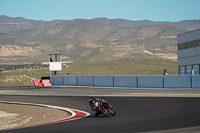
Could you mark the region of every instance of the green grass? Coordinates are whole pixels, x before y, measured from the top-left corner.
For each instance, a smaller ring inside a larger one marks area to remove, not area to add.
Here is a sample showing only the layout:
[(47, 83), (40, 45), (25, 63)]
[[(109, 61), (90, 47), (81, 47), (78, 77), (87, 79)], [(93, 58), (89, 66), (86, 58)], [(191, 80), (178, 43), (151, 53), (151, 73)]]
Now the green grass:
[[(169, 75), (177, 75), (178, 71), (177, 63), (178, 62), (169, 60), (161, 59), (151, 59), (145, 58), (147, 59), (129, 59), (110, 61), (103, 61), (87, 62), (76, 62), (68, 64), (70, 66), (68, 67), (63, 67), (63, 70), (58, 72), (59, 75), (65, 75), (68, 73), (71, 75), (161, 75), (163, 71), (163, 69), (167, 69)], [(43, 76), (48, 76), (50, 75), (49, 70), (47, 67), (45, 69), (31, 70), (27, 70), (31, 68), (28, 68), (24, 70), (16, 70), (9, 72), (0, 72), (0, 86), (32, 86), (32, 79), (39, 79)], [(8, 67), (10, 71), (10, 68), (17, 68), (16, 66), (14, 67), (12, 66)], [(34, 65), (30, 65), (27, 67), (35, 67)], [(38, 66), (42, 67), (44, 66), (40, 65)], [(23, 67), (25, 66), (20, 66)]]
[(72, 64), (71, 63), (69, 68), (64, 68), (61, 74), (70, 73), (70, 75), (161, 75), (163, 71), (163, 69), (167, 69), (169, 74), (172, 75), (177, 75), (177, 62), (171, 61), (172, 60), (154, 59), (129, 59), (125, 60), (107, 61), (85, 62), (76, 62)]

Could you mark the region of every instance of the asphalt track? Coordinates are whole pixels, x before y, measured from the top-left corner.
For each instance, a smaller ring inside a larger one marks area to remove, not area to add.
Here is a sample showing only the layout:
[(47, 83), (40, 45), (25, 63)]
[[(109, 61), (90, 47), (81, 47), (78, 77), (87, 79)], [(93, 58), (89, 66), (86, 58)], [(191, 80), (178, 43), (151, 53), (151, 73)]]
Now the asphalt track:
[[(105, 117), (103, 116), (95, 117), (92, 115), (88, 117), (77, 120), (72, 121), (53, 124), (19, 129), (13, 130), (2, 131), (2, 133), (81, 133), (79, 132), (88, 133), (92, 132), (99, 133), (111, 133), (109, 132), (118, 133), (148, 132), (162, 132), (160, 131), (166, 132), (173, 129), (187, 128), (186, 130), (189, 131), (187, 127), (193, 127), (200, 126), (200, 97), (149, 97), (119, 96), (98, 96), (98, 97), (106, 99), (108, 102), (112, 104), (117, 113), (117, 115), (113, 117)], [(0, 101), (10, 101), (32, 103), (45, 104), (58, 106), (76, 109), (86, 111), (92, 114), (91, 110), (88, 104), (88, 96), (69, 96), (67, 93), (66, 96), (56, 96), (56, 94), (48, 95), (35, 94), (34, 91), (41, 92), (39, 87), (36, 91), (33, 87), (29, 92), (33, 92), (35, 95), (13, 95), (0, 93)], [(3, 88), (3, 90), (8, 90), (11, 88)], [(66, 91), (69, 90), (66, 88), (62, 88)], [(96, 92), (101, 91), (95, 88)], [(74, 89), (74, 92), (78, 93), (76, 89)], [(45, 89), (50, 91), (52, 88), (48, 89)], [(85, 88), (81, 88), (83, 92)], [(200, 131), (198, 128), (196, 132)], [(69, 88), (70, 92), (72, 90)]]

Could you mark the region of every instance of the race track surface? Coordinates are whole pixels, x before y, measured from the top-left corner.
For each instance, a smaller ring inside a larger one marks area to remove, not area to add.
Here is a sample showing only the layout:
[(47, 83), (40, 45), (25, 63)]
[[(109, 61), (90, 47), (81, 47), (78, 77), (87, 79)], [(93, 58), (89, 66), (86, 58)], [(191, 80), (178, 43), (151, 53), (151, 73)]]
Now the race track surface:
[(77, 120), (66, 122), (41, 126), (32, 127), (20, 129), (12, 130), (2, 131), (2, 133), (82, 133), (94, 133), (111, 133), (109, 132), (118, 133), (122, 133), (145, 132), (153, 132), (163, 130), (176, 129), (190, 127), (200, 126), (200, 98), (196, 97), (114, 97), (116, 96), (109, 97), (97, 96), (105, 99), (112, 104), (117, 113), (117, 115), (113, 117), (103, 117), (105, 116), (94, 117), (89, 106), (88, 100), (88, 96), (65, 96), (29, 95), (30, 96), (23, 95), (8, 95), (0, 94), (0, 101), (10, 101), (31, 103), (35, 103), (52, 105), (71, 108), (86, 111), (92, 114), (91, 116)]

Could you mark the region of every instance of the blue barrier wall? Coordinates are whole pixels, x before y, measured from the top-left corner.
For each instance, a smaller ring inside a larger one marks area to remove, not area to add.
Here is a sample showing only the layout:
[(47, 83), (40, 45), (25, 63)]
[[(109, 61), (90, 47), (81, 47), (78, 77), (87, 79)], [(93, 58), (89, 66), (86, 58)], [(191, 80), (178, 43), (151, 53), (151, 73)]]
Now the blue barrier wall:
[(64, 76), (64, 85), (73, 86), (77, 86), (78, 84), (77, 80), (77, 76)]
[(170, 75), (164, 76), (118, 76), (87, 76), (83, 75), (77, 76), (70, 75), (66, 76), (52, 76), (50, 77), (50, 81), (52, 85), (57, 85), (76, 86), (92, 86), (111, 87), (130, 87), (149, 88), (192, 88), (200, 88), (200, 76), (198, 75), (192, 75), (194, 76), (186, 75), (178, 75), (174, 76)]
[(114, 87), (138, 87), (137, 82), (137, 76), (114, 76)]
[(190, 77), (192, 77), (192, 88), (200, 88), (200, 76), (198, 75), (194, 75)]
[(164, 88), (191, 88), (191, 76), (187, 75), (181, 75), (183, 76), (176, 75), (178, 76), (173, 76), (169, 75), (171, 76), (164, 76)]
[(54, 84), (54, 76), (50, 76), (50, 82), (53, 86)]
[(63, 80), (64, 76), (53, 76), (53, 85), (64, 85), (64, 84)]
[(100, 86), (109, 87), (113, 87), (114, 82), (113, 81), (113, 76), (94, 76), (94, 86)]
[(163, 76), (138, 76), (138, 87), (141, 88), (163, 88)]
[(94, 76), (78, 76), (78, 86), (94, 86)]

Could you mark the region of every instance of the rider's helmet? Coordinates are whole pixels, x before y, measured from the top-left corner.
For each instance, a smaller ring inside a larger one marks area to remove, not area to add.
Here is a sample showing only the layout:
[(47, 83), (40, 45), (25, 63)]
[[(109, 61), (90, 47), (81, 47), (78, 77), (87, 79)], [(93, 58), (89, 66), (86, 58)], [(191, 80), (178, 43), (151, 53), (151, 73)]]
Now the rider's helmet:
[(91, 97), (89, 98), (89, 102), (91, 102), (95, 99), (92, 97)]

